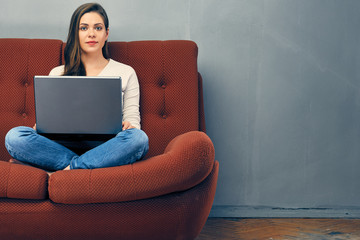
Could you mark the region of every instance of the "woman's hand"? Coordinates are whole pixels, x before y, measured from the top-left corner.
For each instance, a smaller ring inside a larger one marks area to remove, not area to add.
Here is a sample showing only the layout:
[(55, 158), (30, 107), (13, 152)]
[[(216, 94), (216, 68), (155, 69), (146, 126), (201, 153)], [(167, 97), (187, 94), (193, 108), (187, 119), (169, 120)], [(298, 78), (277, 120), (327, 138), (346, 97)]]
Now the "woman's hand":
[(33, 128), (36, 132), (36, 122), (35, 125), (34, 124)]
[(125, 120), (122, 124), (123, 128), (123, 130), (132, 129), (130, 128), (134, 128), (136, 127), (132, 126), (130, 122), (126, 121)]

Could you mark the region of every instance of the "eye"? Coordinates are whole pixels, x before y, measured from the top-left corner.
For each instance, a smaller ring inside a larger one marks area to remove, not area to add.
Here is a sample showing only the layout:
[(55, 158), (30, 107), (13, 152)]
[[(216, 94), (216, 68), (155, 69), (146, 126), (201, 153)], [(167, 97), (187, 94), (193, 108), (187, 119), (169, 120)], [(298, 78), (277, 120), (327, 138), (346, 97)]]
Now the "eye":
[(100, 31), (103, 29), (101, 26), (99, 26), (95, 28), (95, 30)]
[(86, 31), (88, 28), (85, 26), (81, 26), (80, 29), (82, 31)]

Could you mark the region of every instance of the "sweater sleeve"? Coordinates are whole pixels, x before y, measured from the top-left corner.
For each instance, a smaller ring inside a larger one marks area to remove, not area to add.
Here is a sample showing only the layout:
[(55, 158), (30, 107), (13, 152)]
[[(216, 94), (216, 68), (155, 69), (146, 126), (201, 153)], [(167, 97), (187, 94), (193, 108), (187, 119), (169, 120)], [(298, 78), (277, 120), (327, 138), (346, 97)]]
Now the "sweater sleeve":
[(125, 89), (123, 89), (123, 119), (124, 121), (128, 121), (135, 127), (139, 129), (141, 128), (140, 123), (140, 116), (139, 107), (140, 93), (138, 79), (136, 74), (134, 70), (132, 68), (132, 72), (129, 76)]

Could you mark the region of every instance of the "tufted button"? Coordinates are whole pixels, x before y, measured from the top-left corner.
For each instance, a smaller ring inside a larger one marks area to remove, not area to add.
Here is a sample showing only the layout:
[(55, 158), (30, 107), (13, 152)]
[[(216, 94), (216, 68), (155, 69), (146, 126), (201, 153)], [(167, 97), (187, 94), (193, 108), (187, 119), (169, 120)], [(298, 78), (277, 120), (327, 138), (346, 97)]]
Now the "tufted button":
[(161, 86), (164, 90), (166, 88), (166, 84), (164, 84)]
[(164, 114), (162, 117), (164, 119), (168, 118), (166, 117), (168, 116)]
[(24, 112), (22, 115), (23, 118), (26, 118), (27, 116), (26, 112), (25, 114)]
[(23, 85), (27, 88), (29, 85), (30, 84), (26, 83)]

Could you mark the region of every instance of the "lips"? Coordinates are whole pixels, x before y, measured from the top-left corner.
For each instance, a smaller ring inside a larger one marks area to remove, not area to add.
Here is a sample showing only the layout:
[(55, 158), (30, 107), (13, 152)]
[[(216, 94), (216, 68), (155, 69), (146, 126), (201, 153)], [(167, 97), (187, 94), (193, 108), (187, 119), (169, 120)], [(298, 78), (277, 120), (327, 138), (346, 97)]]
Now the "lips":
[(90, 45), (94, 45), (98, 43), (95, 41), (87, 41), (89, 42), (85, 42)]

